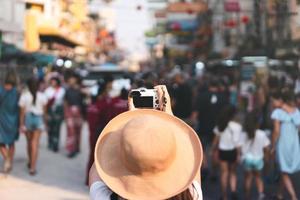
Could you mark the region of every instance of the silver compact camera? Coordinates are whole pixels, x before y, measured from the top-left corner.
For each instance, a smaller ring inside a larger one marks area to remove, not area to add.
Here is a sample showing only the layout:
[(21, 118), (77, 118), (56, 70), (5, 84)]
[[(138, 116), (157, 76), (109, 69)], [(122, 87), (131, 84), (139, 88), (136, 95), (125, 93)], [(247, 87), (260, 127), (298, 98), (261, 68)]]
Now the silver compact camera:
[(133, 103), (136, 108), (145, 108), (158, 109), (159, 107), (159, 103), (158, 94), (156, 89), (152, 89), (140, 88), (139, 89), (135, 89), (131, 90), (129, 96), (133, 99)]

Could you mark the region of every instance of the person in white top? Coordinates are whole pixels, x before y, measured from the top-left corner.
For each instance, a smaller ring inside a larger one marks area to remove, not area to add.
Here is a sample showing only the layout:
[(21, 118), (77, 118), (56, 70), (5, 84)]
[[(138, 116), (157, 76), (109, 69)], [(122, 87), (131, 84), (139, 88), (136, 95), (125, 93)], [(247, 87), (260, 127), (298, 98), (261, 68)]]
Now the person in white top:
[(242, 126), (238, 123), (233, 120), (235, 116), (236, 110), (233, 106), (229, 105), (222, 110), (217, 121), (217, 125), (214, 129), (215, 138), (214, 138), (212, 146), (212, 154), (217, 151), (220, 164), (221, 183), (222, 195), (221, 199), (226, 200), (227, 198), (227, 189), (228, 181), (229, 179), (232, 199), (237, 199), (237, 180), (236, 169), (239, 158), (240, 152), (240, 138), (242, 130)]
[(265, 195), (264, 194), (264, 187), (263, 182), (261, 176), (261, 171), (264, 165), (264, 159), (268, 159), (269, 151), (270, 141), (265, 132), (259, 129), (258, 130), (259, 124), (258, 120), (259, 118), (255, 112), (251, 112), (246, 115), (244, 124), (244, 128), (245, 132), (242, 134), (241, 141), (242, 148), (241, 149), (242, 155), (241, 159), (243, 166), (245, 170), (245, 190), (246, 194), (245, 195), (247, 199), (252, 199), (250, 194), (251, 192), (252, 180), (254, 176), (257, 189), (259, 193), (259, 197), (256, 199), (260, 200), (264, 199)]
[(61, 80), (57, 77), (52, 77), (50, 80), (50, 86), (46, 89), (45, 93), (48, 99), (47, 107), (48, 115), (47, 120), (49, 129), (48, 130), (48, 148), (53, 151), (57, 152), (59, 148), (60, 128), (62, 122), (64, 118), (63, 106), (64, 102), (65, 90), (61, 85)]
[(41, 132), (45, 129), (45, 114), (46, 110), (47, 98), (44, 93), (38, 91), (39, 86), (39, 82), (34, 78), (32, 78), (27, 81), (27, 89), (23, 91), (19, 100), (20, 114), (20, 131), (26, 133), (27, 141), (27, 151), (29, 160), (28, 165), (30, 175), (36, 175), (36, 165), (38, 154), (39, 141)]
[(200, 171), (203, 155), (202, 147), (197, 135), (194, 130), (181, 120), (173, 116), (171, 108), (170, 99), (165, 86), (157, 86), (158, 94), (160, 101), (160, 111), (152, 109), (135, 109), (132, 98), (129, 98), (129, 107), (130, 111), (124, 113), (111, 120), (102, 132), (97, 142), (95, 150), (95, 162), (90, 171), (89, 177), (90, 195), (90, 200), (105, 200), (126, 199), (135, 200), (139, 199), (148, 200), (158, 199), (177, 200), (203, 200), (200, 182)]

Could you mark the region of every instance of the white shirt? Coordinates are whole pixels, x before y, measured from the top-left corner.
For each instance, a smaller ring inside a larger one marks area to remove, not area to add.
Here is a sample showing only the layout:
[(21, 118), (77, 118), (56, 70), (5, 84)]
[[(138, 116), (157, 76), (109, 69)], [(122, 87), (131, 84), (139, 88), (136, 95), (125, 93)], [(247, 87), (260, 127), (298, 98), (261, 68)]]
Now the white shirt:
[(52, 87), (48, 87), (45, 91), (46, 97), (47, 95), (48, 100), (53, 99), (51, 98), (55, 97), (54, 105), (56, 106), (63, 105), (65, 93), (65, 89), (63, 87), (59, 87), (57, 91), (56, 89)]
[(249, 156), (254, 159), (263, 159), (264, 155), (264, 148), (270, 145), (270, 141), (265, 132), (261, 130), (256, 130), (254, 139), (252, 140), (249, 139), (246, 133), (243, 133), (241, 138), (242, 150), (242, 158), (245, 158)]
[(24, 108), (25, 109), (25, 113), (29, 113), (30, 112), (37, 115), (43, 115), (44, 113), (44, 107), (47, 103), (47, 98), (45, 94), (41, 92), (37, 92), (35, 104), (33, 106), (33, 97), (31, 93), (27, 90), (21, 94), (21, 96), (19, 102), (19, 106)]
[[(90, 199), (93, 200), (111, 200), (112, 191), (101, 181), (97, 181), (92, 184), (90, 188)], [(197, 193), (197, 197), (194, 198), (194, 200), (203, 200), (203, 196), (202, 191), (200, 184), (196, 181), (195, 181), (191, 184), (193, 184), (193, 187), (190, 188), (194, 188), (194, 192)]]
[(224, 131), (222, 132), (219, 131), (218, 127), (215, 127), (213, 131), (216, 134), (214, 135), (220, 136), (219, 144), (218, 146), (220, 150), (226, 150), (224, 151), (233, 150), (240, 146), (240, 138), (242, 130), (242, 126), (238, 123), (233, 121), (230, 121)]

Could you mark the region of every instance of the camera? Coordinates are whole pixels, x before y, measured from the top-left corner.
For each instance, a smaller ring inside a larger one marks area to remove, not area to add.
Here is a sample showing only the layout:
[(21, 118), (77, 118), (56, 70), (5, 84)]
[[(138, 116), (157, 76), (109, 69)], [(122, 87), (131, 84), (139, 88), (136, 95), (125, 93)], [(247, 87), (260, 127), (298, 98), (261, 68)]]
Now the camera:
[(133, 103), (136, 108), (145, 108), (158, 109), (159, 107), (159, 101), (157, 91), (156, 89), (152, 89), (141, 88), (132, 90), (131, 91), (129, 95), (133, 99)]

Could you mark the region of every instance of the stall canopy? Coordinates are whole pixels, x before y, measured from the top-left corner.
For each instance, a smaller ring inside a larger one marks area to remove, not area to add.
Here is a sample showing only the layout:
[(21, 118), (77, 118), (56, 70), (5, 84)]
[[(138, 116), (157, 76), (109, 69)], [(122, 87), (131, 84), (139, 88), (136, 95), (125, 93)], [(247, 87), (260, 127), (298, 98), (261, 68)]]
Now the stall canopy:
[(86, 44), (77, 40), (73, 39), (73, 38), (62, 33), (57, 29), (52, 27), (40, 27), (39, 29), (39, 33), (41, 41), (44, 42), (48, 43), (51, 42), (56, 42), (65, 46), (73, 48), (77, 46), (85, 46)]
[(31, 53), (25, 52), (18, 48), (14, 45), (13, 44), (3, 43), (1, 49), (2, 54), (0, 60), (2, 62), (8, 62), (14, 60), (17, 62), (31, 63), (32, 65), (39, 66), (45, 66), (49, 64), (52, 64), (56, 59), (56, 57), (52, 55), (48, 54), (40, 53)]

